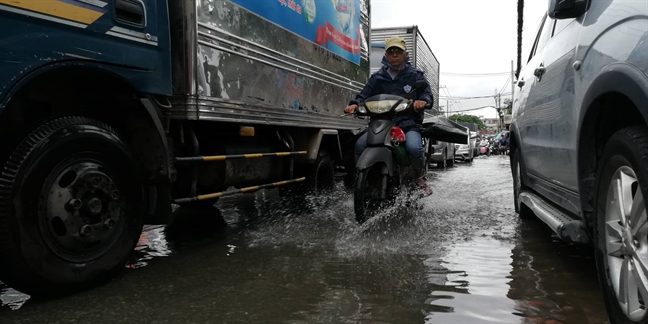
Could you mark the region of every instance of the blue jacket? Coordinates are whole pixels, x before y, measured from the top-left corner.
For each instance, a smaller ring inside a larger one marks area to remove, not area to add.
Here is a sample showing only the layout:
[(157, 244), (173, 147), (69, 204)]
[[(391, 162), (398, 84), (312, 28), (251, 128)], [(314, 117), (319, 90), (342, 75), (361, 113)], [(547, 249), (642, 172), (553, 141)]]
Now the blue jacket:
[[(363, 89), (350, 104), (360, 104), (370, 97), (381, 94), (391, 94), (409, 98), (405, 86), (413, 87), (414, 83), (418, 81), (427, 81), (424, 76), (424, 72), (413, 67), (408, 63), (403, 71), (401, 71), (393, 81), (385, 65), (378, 71), (371, 76), (368, 82)], [(398, 114), (394, 120), (398, 120), (398, 126), (406, 132), (414, 128), (418, 125), (422, 125), (424, 115), (423, 110), (416, 112), (412, 110)], [(415, 100), (422, 100), (432, 105), (432, 94), (429, 86), (424, 92), (417, 92)]]

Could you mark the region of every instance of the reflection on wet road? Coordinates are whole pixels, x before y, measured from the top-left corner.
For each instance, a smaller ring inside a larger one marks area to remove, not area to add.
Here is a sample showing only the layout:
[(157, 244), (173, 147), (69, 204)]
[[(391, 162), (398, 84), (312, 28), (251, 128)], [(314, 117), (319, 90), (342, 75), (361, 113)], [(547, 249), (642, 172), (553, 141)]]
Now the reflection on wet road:
[(121, 276), (104, 285), (84, 292), (54, 300), (38, 301), (0, 284), (0, 323), (385, 323), (606, 323), (606, 316), (595, 273), (595, 266), (590, 248), (571, 245), (558, 241), (544, 225), (537, 220), (519, 221), (513, 209), (511, 176), (507, 157), (477, 158), (472, 165), (461, 164), (447, 171), (433, 170), (429, 179), (435, 194), (420, 201), (419, 205), (405, 209), (394, 207), (360, 227), (353, 220), (352, 192), (339, 187), (337, 192), (311, 201), (316, 205), (315, 211), (294, 212), (272, 191), (221, 200), (215, 209), (205, 212), (178, 210), (177, 222), (171, 227), (149, 226), (143, 233), (135, 256)]

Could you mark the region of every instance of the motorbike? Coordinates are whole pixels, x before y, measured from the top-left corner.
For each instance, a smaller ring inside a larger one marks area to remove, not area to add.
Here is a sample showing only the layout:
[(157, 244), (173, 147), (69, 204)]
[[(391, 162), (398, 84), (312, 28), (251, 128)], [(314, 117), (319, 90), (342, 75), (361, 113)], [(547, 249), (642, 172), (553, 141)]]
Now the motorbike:
[(491, 155), (491, 151), (489, 147), (488, 143), (481, 143), (480, 146), (480, 153), (481, 155), (485, 155), (489, 156)]
[(498, 142), (492, 141), (489, 146), (489, 152), (490, 150), (491, 154), (495, 154), (495, 155), (499, 154), (499, 149), (497, 143)]
[[(354, 209), (357, 223), (365, 223), (374, 213), (394, 200), (399, 193), (413, 189), (417, 178), (414, 170), (411, 166), (411, 160), (405, 148), (405, 133), (398, 127), (393, 119), (397, 114), (413, 108), (413, 100), (394, 95), (381, 94), (368, 98), (363, 104), (359, 105), (355, 112), (356, 116), (369, 116), (367, 135), (367, 146), (356, 162), (356, 170), (357, 174), (354, 195)], [(410, 96), (418, 91), (425, 90), (428, 86), (426, 82), (416, 82), (408, 94)], [(425, 109), (431, 108), (427, 105)]]

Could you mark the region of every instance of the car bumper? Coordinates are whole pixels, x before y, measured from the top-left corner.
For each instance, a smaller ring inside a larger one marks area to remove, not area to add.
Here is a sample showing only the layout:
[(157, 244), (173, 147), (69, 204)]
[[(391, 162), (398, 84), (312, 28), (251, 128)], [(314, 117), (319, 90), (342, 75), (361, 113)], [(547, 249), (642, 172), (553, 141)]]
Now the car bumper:
[(466, 160), (470, 159), (470, 150), (466, 149), (464, 150), (457, 150), (455, 153), (455, 159), (459, 159)]
[(430, 162), (434, 163), (435, 162), (443, 162), (444, 158), (443, 153), (435, 153), (430, 156)]

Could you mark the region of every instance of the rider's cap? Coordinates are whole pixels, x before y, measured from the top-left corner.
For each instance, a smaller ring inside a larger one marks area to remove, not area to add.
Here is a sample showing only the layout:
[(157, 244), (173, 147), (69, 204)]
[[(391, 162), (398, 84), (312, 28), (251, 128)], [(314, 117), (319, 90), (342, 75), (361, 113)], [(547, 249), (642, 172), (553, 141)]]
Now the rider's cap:
[(404, 39), (400, 37), (393, 37), (386, 40), (385, 41), (385, 48), (388, 49), (392, 47), (396, 47), (401, 49), (405, 52), (407, 50), (406, 45), (406, 43)]

